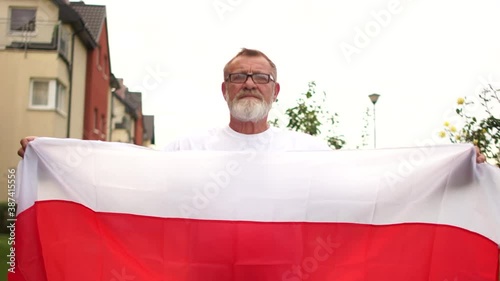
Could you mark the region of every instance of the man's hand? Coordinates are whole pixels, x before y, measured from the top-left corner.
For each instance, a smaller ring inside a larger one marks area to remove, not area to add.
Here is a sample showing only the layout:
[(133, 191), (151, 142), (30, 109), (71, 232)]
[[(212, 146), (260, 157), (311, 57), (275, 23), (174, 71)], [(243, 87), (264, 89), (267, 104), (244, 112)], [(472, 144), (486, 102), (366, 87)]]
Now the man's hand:
[(27, 146), (29, 142), (34, 140), (37, 137), (35, 136), (29, 136), (20, 140), (21, 147), (18, 151), (17, 153), (22, 159), (24, 156), (24, 154)]
[(478, 146), (475, 146), (476, 152), (476, 162), (479, 163), (484, 163), (486, 160), (486, 156), (483, 154), (481, 152)]

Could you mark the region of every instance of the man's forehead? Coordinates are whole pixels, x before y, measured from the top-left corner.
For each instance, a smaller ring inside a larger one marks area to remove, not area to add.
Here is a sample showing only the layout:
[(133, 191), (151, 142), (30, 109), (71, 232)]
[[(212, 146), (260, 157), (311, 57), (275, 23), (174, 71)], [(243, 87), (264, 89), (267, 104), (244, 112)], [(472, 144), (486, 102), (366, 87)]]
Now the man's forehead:
[(264, 57), (260, 56), (239, 56), (234, 59), (229, 66), (229, 69), (233, 70), (242, 69), (251, 69), (268, 70), (272, 70), (272, 68), (270, 64)]

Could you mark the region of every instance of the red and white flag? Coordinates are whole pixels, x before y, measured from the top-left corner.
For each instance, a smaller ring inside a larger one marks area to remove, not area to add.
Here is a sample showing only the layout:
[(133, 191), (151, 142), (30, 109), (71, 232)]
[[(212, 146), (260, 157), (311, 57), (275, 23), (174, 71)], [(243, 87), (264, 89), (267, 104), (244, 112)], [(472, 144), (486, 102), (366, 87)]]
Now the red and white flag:
[(355, 151), (262, 153), (256, 152), (160, 152), (124, 144), (88, 141), (39, 138), (30, 144), (20, 165), (17, 180), (18, 213), (15, 225), (15, 256), (10, 260), (9, 281), (168, 281), (232, 281), (281, 280), (285, 281), (352, 280), (376, 280), (495, 281), (498, 277), (500, 230), (500, 169), (487, 164), (476, 165), (474, 148), (470, 145), (455, 145)]

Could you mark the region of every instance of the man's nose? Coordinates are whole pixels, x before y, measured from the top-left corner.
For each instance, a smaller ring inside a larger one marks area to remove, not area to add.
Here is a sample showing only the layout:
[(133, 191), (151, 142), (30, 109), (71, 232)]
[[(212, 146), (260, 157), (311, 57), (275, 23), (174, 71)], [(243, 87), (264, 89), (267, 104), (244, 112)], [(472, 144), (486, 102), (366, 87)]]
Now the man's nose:
[(253, 80), (252, 76), (247, 76), (247, 78), (245, 82), (244, 83), (244, 88), (247, 89), (255, 89), (256, 87), (256, 85), (254, 81)]

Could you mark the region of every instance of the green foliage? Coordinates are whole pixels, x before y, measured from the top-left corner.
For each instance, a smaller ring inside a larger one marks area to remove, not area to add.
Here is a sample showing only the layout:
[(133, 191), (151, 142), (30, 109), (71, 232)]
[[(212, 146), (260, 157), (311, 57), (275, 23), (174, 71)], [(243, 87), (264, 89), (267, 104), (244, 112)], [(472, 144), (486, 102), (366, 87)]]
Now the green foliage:
[(497, 114), (500, 112), (500, 98), (495, 89), (490, 85), (479, 94), (480, 103), (486, 116), (481, 118), (470, 114), (468, 109), (474, 105), (474, 102), (465, 98), (459, 98), (457, 102), (458, 106), (455, 110), (456, 114), (463, 120), (464, 124), (462, 128), (458, 129), (446, 122), (444, 131), (440, 133), (442, 137), (448, 136), (452, 143), (473, 143), (478, 146), (483, 154), (489, 159), (496, 162), (494, 163), (500, 167), (500, 116), (494, 116), (493, 111)]
[(0, 202), (0, 233), (5, 234), (9, 234), (9, 230), (10, 231), (7, 227), (7, 225), (10, 223), (6, 220), (9, 218), (12, 218), (8, 216), (8, 203), (6, 202)]
[(10, 245), (8, 245), (8, 241), (9, 235), (7, 234), (0, 234), (0, 273), (1, 271), (0, 277), (0, 281), (2, 281), (7, 280), (7, 276), (8, 268), (10, 267), (8, 263), (7, 262), (9, 261), (9, 257), (6, 256), (10, 254)]
[[(288, 123), (286, 127), (292, 130), (303, 132), (315, 136), (321, 136), (321, 128), (326, 126), (328, 129), (326, 140), (330, 147), (337, 149), (339, 149), (346, 144), (342, 136), (337, 136), (332, 133), (332, 129), (338, 125), (338, 116), (336, 113), (332, 115), (328, 111), (323, 109), (316, 99), (316, 83), (312, 81), (308, 83), (308, 88), (307, 92), (303, 93), (297, 102), (297, 105), (291, 108), (287, 109), (285, 113), (288, 118)], [(279, 127), (278, 119), (273, 119), (269, 123), (274, 126)], [(324, 91), (323, 94), (321, 104), (324, 104), (326, 100), (326, 94)]]

